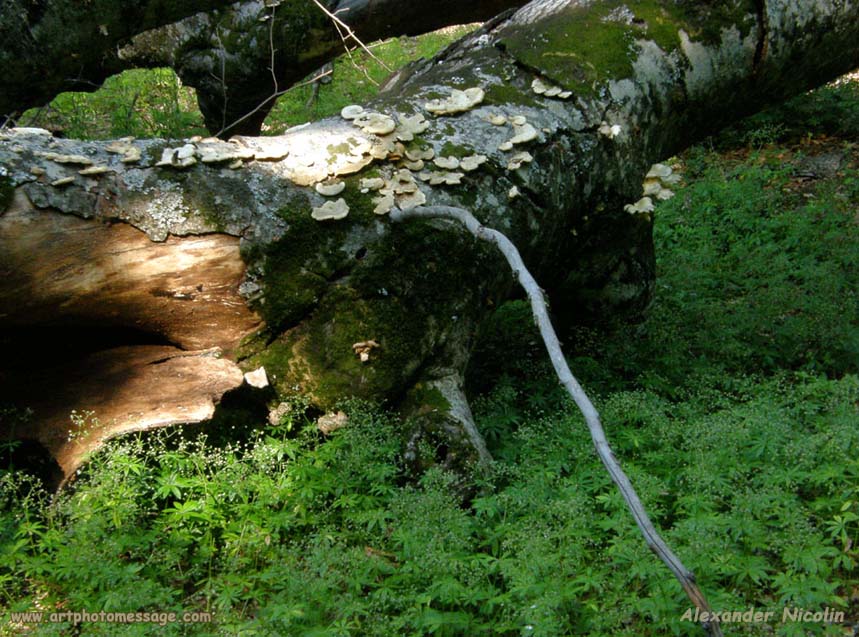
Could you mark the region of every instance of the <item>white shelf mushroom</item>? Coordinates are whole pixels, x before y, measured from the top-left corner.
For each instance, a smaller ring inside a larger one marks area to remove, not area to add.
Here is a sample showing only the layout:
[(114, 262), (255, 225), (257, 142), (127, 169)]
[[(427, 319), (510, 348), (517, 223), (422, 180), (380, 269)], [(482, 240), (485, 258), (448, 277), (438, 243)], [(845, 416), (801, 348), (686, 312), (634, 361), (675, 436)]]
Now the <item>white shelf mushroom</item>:
[(92, 166), (78, 171), (79, 174), (83, 176), (95, 176), (105, 174), (114, 171), (106, 166)]
[(323, 196), (330, 197), (338, 195), (344, 191), (346, 185), (345, 182), (336, 180), (327, 180), (322, 182), (318, 182), (315, 186), (316, 192)]
[(467, 173), (475, 170), (481, 165), (487, 161), (487, 155), (477, 154), (462, 158), (460, 162), (459, 168)]
[(335, 201), (330, 201), (326, 202), (320, 207), (313, 208), (311, 217), (318, 221), (339, 220), (345, 218), (349, 212), (349, 208), (344, 199), (340, 198)]
[(362, 192), (367, 191), (375, 191), (381, 189), (385, 184), (384, 179), (380, 178), (362, 178), (360, 181), (359, 186)]
[(35, 154), (55, 163), (66, 164), (74, 164), (87, 166), (94, 164), (93, 160), (87, 157), (80, 155), (73, 155), (59, 154), (51, 152), (38, 152)]
[(478, 86), (464, 90), (452, 89), (449, 97), (445, 99), (438, 99), (427, 102), (424, 106), (425, 109), (437, 116), (464, 112), (470, 110), (482, 102), (485, 96), (484, 90)]
[(459, 159), (455, 157), (451, 156), (442, 157), (438, 157), (433, 160), (433, 163), (439, 167), (448, 170), (454, 170), (459, 167), (460, 163)]
[(390, 116), (378, 113), (371, 113), (365, 117), (364, 114), (352, 121), (361, 127), (362, 131), (369, 134), (373, 134), (381, 136), (387, 135), (393, 132), (396, 128), (396, 122)]
[(404, 142), (413, 140), (415, 135), (418, 135), (426, 131), (429, 125), (423, 114), (419, 113), (413, 116), (399, 115), (399, 123), (396, 129), (396, 135), (397, 139)]
[(623, 207), (625, 211), (631, 214), (644, 214), (652, 212), (655, 208), (651, 198), (649, 197), (643, 197), (634, 204), (628, 204)]
[(408, 149), (405, 151), (405, 155), (410, 161), (425, 160), (432, 160), (435, 155), (433, 148), (429, 147), (425, 147), (420, 149)]
[(525, 163), (529, 163), (533, 160), (533, 156), (529, 152), (525, 151), (519, 151), (512, 156), (508, 162), (507, 169), (512, 171), (517, 170)]
[(348, 105), (341, 110), (340, 114), (343, 119), (349, 120), (353, 120), (361, 115), (365, 112), (363, 106), (359, 105)]
[(618, 124), (610, 125), (606, 122), (602, 121), (597, 131), (610, 139), (614, 139), (620, 135), (622, 131), (622, 127)]
[(392, 193), (389, 192), (376, 197), (371, 201), (375, 204), (374, 213), (378, 215), (383, 215), (389, 213), (394, 206), (395, 201)]
[(529, 142), (537, 138), (538, 132), (534, 126), (526, 122), (524, 125), (514, 125), (513, 129), (514, 135), (509, 141), (515, 145)]
[(538, 77), (533, 80), (531, 84), (531, 87), (534, 93), (540, 95), (544, 94), (548, 90), (549, 86), (544, 83), (542, 79)]
[(397, 204), (400, 209), (407, 210), (423, 205), (427, 201), (426, 197), (422, 191), (416, 189), (415, 191), (401, 195), (397, 197)]

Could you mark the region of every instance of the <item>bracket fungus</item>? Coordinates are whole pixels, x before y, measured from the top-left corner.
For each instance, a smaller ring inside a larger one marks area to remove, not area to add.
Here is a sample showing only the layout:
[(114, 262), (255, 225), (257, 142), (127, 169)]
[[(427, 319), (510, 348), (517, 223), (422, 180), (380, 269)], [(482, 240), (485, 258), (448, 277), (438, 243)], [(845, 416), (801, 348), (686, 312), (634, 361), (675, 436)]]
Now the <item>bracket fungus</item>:
[(187, 168), (197, 163), (195, 156), (196, 150), (194, 144), (186, 144), (178, 148), (167, 148), (162, 151), (162, 155), (160, 159), (155, 165), (159, 167), (169, 166), (179, 168)]
[(464, 90), (452, 89), (449, 97), (445, 99), (438, 99), (432, 100), (424, 105), (425, 109), (437, 116), (460, 113), (470, 110), (482, 102), (485, 96), (484, 90), (479, 87), (473, 87)]
[(372, 190), (372, 191), (379, 190), (384, 187), (385, 183), (384, 179), (376, 177), (378, 178), (362, 178), (359, 183), (360, 191), (365, 193)]
[[(224, 147), (224, 153), (235, 159), (263, 161), (279, 161), (285, 158), (290, 152), (286, 141), (281, 138), (276, 137), (256, 138), (236, 135), (225, 144), (217, 139), (208, 138), (204, 141), (210, 144), (215, 143)], [(200, 152), (200, 146), (197, 151)]]
[(514, 136), (508, 140), (499, 144), (498, 149), (504, 151), (509, 151), (513, 149), (514, 145), (526, 143), (531, 141), (537, 138), (539, 133), (537, 129), (532, 125), (524, 121), (524, 116), (521, 119), (513, 118), (515, 120), (524, 122), (520, 124), (514, 123), (513, 130)]
[(398, 114), (399, 123), (396, 128), (396, 135), (397, 139), (404, 142), (413, 140), (415, 135), (418, 135), (426, 131), (429, 125), (423, 114), (418, 114), (410, 116)]
[(414, 192), (410, 192), (397, 196), (397, 204), (400, 209), (407, 210), (420, 206), (426, 203), (427, 199), (423, 192), (416, 188)]
[(139, 162), (142, 156), (140, 149), (132, 144), (133, 137), (126, 137), (113, 142), (106, 147), (107, 152), (114, 154), (122, 155), (120, 161), (127, 164)]
[(551, 83), (543, 77), (537, 77), (532, 82), (531, 87), (534, 93), (540, 95), (547, 97), (557, 97), (561, 99), (567, 99), (572, 96), (572, 92), (561, 88)]
[(519, 151), (512, 156), (508, 162), (507, 169), (511, 171), (519, 169), (524, 163), (529, 163), (533, 160), (533, 156), (529, 152), (525, 151)]
[(507, 117), (501, 114), (491, 114), (486, 117), (486, 121), (495, 126), (502, 126), (508, 123)]
[(653, 165), (647, 173), (646, 178), (657, 178), (664, 183), (672, 185), (680, 182), (680, 176), (674, 173), (672, 167), (659, 163), (658, 163)]
[(43, 157), (43, 158), (56, 163), (65, 164), (75, 164), (87, 166), (91, 165), (95, 162), (87, 157), (79, 155), (71, 155), (59, 154), (51, 152), (36, 152), (37, 156)]
[(465, 174), (458, 172), (434, 172), (432, 173), (428, 173), (426, 181), (427, 181), (432, 185), (457, 185), (461, 184), (461, 181)]
[(332, 197), (341, 194), (345, 188), (345, 182), (336, 180), (327, 180), (316, 184), (315, 185), (315, 191), (321, 195), (328, 197)]
[(475, 155), (467, 156), (461, 159), (459, 163), (459, 168), (467, 173), (475, 170), (481, 165), (487, 161), (487, 155), (477, 154)]
[(652, 166), (648, 172), (643, 183), (643, 195), (648, 196), (654, 196), (661, 200), (666, 200), (672, 198), (675, 193), (667, 186), (679, 183), (680, 179), (679, 175), (673, 173), (672, 168), (664, 164), (657, 163)]
[(90, 166), (77, 172), (83, 176), (95, 176), (105, 174), (113, 171), (114, 170), (105, 166)]
[(318, 221), (339, 220), (345, 218), (349, 212), (349, 208), (344, 199), (340, 198), (335, 201), (331, 201), (325, 202), (322, 206), (313, 208), (311, 217)]
[(623, 207), (625, 211), (631, 214), (648, 214), (654, 210), (654, 205), (650, 197), (645, 196), (640, 199), (634, 204), (628, 204)]
[(379, 136), (387, 135), (395, 131), (397, 125), (393, 118), (385, 114), (373, 112), (369, 112), (358, 116), (353, 120), (353, 124), (361, 127), (362, 131), (368, 134), (373, 134)]
[(422, 160), (414, 160), (414, 161), (405, 159), (402, 163), (403, 166), (411, 171), (421, 171), (425, 166), (425, 162)]
[(50, 185), (54, 187), (60, 187), (74, 183), (75, 179), (74, 177), (66, 177), (53, 180)]
[(460, 163), (459, 159), (455, 157), (451, 156), (443, 156), (437, 157), (432, 162), (440, 168), (448, 170), (454, 170), (459, 167)]
[(217, 144), (209, 144), (199, 147), (200, 159), (202, 163), (215, 163), (248, 159), (252, 159), (254, 155), (253, 151), (246, 149), (241, 149), (233, 145), (231, 145), (221, 143)]
[(408, 149), (405, 151), (405, 155), (408, 159), (413, 161), (422, 160), (432, 160), (435, 155), (434, 149), (431, 147), (425, 147), (420, 149)]
[(375, 198), (372, 201), (375, 205), (373, 212), (378, 215), (383, 215), (389, 213), (395, 205), (394, 195), (389, 191), (388, 191)]
[(606, 122), (602, 121), (598, 129), (599, 133), (611, 139), (618, 137), (622, 133), (622, 128), (619, 124), (610, 125)]
[(348, 105), (341, 110), (340, 114), (343, 119), (352, 120), (360, 116), (365, 112), (363, 106), (357, 105)]

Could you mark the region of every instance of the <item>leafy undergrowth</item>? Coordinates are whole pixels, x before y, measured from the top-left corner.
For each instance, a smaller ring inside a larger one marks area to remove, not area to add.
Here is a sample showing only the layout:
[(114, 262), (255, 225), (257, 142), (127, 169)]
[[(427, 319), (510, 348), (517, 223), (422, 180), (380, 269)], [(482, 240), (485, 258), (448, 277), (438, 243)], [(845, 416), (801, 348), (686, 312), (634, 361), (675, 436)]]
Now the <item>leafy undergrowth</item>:
[[(548, 375), (523, 302), (500, 307), (483, 342), (505, 347), (489, 389), (474, 406), (497, 462), (465, 504), (456, 478), (434, 469), (415, 480), (406, 474), (397, 441), (405, 424), (377, 407), (347, 401), (350, 425), (325, 439), (305, 417), (300, 404), (275, 427), (267, 427), (244, 443), (224, 446), (166, 431), (114, 441), (96, 455), (71, 488), (53, 500), (22, 472), (0, 473), (0, 581), (5, 631), (42, 635), (503, 636), (621, 635), (699, 635), (698, 628), (681, 617), (690, 605), (664, 566), (648, 552), (594, 453), (582, 422)], [(687, 184), (657, 210), (658, 293), (646, 323), (611, 333), (577, 329), (568, 338), (574, 370), (594, 393), (616, 452), (670, 544), (694, 571), (715, 609), (774, 611), (772, 621), (727, 626), (731, 635), (845, 635), (859, 619), (859, 369), (859, 217), (859, 151), (850, 135), (830, 127), (859, 113), (854, 86), (844, 85), (813, 94), (674, 159)], [(11, 612), (33, 611), (212, 612), (210, 623), (128, 624), (14, 623)], [(785, 608), (843, 611), (849, 626), (781, 620)], [(815, 102), (827, 112), (815, 123)], [(805, 125), (791, 118), (794, 110), (804, 113)]]

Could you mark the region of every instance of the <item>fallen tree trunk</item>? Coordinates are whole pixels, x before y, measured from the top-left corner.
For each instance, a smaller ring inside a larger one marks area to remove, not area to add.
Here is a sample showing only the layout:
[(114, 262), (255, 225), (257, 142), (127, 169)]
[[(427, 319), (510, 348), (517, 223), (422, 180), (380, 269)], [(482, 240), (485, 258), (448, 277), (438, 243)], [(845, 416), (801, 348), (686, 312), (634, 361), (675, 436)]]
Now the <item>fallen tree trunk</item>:
[[(107, 350), (129, 363), (126, 372), (105, 382), (118, 397), (124, 378), (139, 378), (162, 359), (132, 356), (141, 347), (174, 347), (174, 354), (220, 351), (231, 387), (242, 381), (234, 371), (266, 370), (273, 412), (280, 398), (300, 391), (325, 410), (347, 395), (394, 401), (421, 423), (406, 435), (410, 457), (420, 465), (438, 460), (457, 465), (486, 456), (476, 438), (461, 383), (476, 326), (486, 313), (509, 294), (513, 281), (494, 254), (458, 232), (436, 228), (431, 221), (395, 227), (382, 212), (393, 203), (405, 208), (427, 203), (471, 208), (484, 225), (500, 229), (518, 245), (527, 265), (550, 291), (556, 309), (601, 316), (641, 311), (653, 284), (651, 220), (641, 183), (649, 167), (723, 124), (859, 66), (859, 7), (811, 1), (677, 5), (673, 2), (631, 6), (535, 0), (513, 16), (473, 34), (431, 62), (418, 64), (398, 75), (373, 107), (391, 116), (323, 120), (277, 138), (91, 143), (57, 140), (37, 132), (7, 131), (0, 142), (0, 327), (22, 342), (36, 325), (48, 330), (120, 330), (100, 348), (53, 361), (62, 371), (55, 383), (91, 376), (93, 356)], [(69, 427), (22, 387), (34, 386), (30, 369), (19, 360), (5, 363), (2, 400), (34, 409), (33, 431), (13, 434), (40, 437), (58, 457), (65, 449), (43, 432)], [(141, 423), (140, 408), (113, 402), (109, 435)], [(110, 401), (81, 390), (65, 406), (70, 410)], [(215, 404), (225, 390), (199, 383), (194, 390), (202, 404)], [(169, 374), (146, 386), (152, 396), (171, 395)], [(212, 252), (191, 247), (196, 240), (211, 241)], [(81, 460), (77, 455), (63, 467), (71, 471)], [(40, 351), (48, 367), (52, 350)]]
[(262, 124), (275, 102), (275, 97), (348, 49), (355, 49), (362, 43), (403, 35), (417, 35), (451, 25), (485, 21), (506, 9), (522, 5), (524, 0), (437, 0), (420, 2), (397, 0), (329, 0), (318, 5), (312, 0), (293, 0), (277, 3), (255, 0), (234, 5), (226, 10), (197, 15), (176, 23), (138, 35), (118, 53), (125, 63), (137, 66), (170, 66), (178, 73), (183, 83), (196, 89), (200, 109), (209, 132), (226, 138), (233, 134), (259, 135)]

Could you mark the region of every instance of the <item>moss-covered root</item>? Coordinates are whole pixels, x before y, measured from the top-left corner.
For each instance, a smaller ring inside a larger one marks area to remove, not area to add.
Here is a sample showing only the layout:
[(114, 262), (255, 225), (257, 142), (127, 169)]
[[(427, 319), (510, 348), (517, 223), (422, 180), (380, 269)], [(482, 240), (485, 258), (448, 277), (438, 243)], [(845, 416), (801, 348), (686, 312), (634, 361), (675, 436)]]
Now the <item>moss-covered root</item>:
[(437, 372), (415, 384), (408, 394), (401, 408), (414, 427), (407, 439), (405, 458), (418, 473), (434, 465), (439, 464), (458, 473), (465, 473), (475, 470), (484, 470), (493, 460), (475, 424), (471, 410), (463, 389), (463, 374), (454, 370), (447, 370), (441, 373)]

